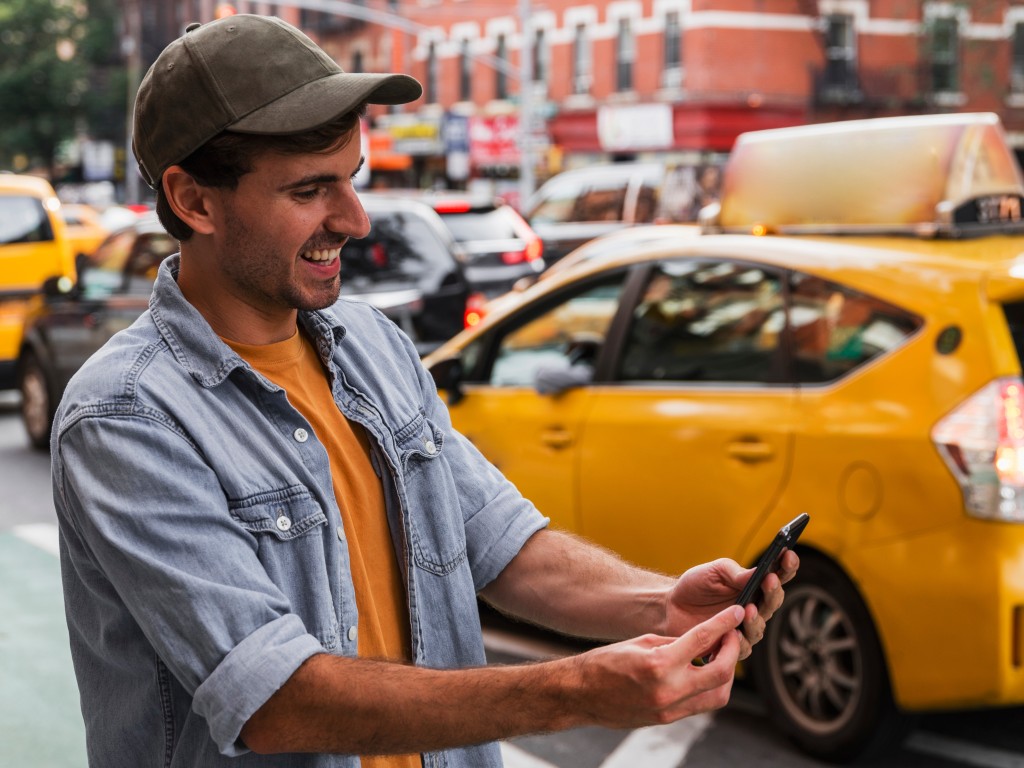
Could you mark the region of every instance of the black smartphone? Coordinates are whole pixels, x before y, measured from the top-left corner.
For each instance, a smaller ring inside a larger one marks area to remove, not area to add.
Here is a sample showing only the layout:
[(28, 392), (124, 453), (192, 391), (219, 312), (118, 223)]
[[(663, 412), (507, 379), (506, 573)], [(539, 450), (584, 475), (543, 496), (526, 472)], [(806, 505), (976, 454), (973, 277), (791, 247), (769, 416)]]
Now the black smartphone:
[(777, 570), (780, 558), (785, 550), (791, 548), (797, 540), (809, 521), (808, 513), (802, 513), (779, 530), (771, 544), (761, 557), (757, 563), (755, 571), (740, 594), (736, 601), (737, 605), (744, 606), (756, 600), (759, 595), (762, 582), (770, 572)]

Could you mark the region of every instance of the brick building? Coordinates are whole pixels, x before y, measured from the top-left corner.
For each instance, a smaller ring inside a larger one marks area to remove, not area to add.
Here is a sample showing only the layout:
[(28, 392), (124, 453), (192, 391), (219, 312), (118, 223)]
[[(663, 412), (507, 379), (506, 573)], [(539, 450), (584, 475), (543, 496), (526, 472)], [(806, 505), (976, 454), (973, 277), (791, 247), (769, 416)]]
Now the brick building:
[[(403, 175), (403, 182), (423, 183), (446, 175), (457, 183), (469, 178), (507, 179), (516, 176), (525, 135), (537, 177), (599, 159), (656, 157), (692, 164), (720, 161), (741, 131), (837, 119), (950, 111), (994, 111), (1001, 115), (1013, 145), (1024, 150), (1024, 3), (994, 0), (607, 0), (586, 4), (561, 0), (363, 0), (351, 3), (307, 3), (318, 11), (286, 4), (236, 0), (238, 12), (275, 13), (305, 29), (349, 71), (408, 71), (425, 85), (425, 98), (410, 106), (372, 112), (371, 164), (381, 174)], [(165, 4), (150, 0), (136, 0), (158, 17), (167, 41), (189, 20), (213, 18), (219, 4), (211, 0)], [(520, 78), (529, 69), (531, 86), (523, 103)]]

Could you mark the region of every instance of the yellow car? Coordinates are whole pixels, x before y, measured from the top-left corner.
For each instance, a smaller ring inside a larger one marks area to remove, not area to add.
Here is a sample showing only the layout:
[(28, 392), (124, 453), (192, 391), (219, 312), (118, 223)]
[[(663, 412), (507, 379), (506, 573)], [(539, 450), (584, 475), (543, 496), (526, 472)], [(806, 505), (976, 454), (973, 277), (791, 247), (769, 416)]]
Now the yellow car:
[(722, 555), (752, 565), (780, 526), (806, 511), (812, 518), (799, 543), (802, 568), (751, 661), (750, 672), (777, 722), (811, 755), (839, 760), (877, 752), (898, 741), (910, 712), (1024, 704), (1024, 224), (1024, 184), (995, 116), (984, 114), (881, 119), (754, 133), (741, 137), (726, 168), (721, 205), (702, 212), (703, 235), (638, 240), (616, 256), (582, 262), (500, 304), (480, 323), (424, 358), (460, 429), (561, 528), (579, 533), (645, 566), (671, 574)]
[(72, 252), (76, 257), (80, 254), (86, 257), (91, 256), (111, 231), (103, 223), (100, 213), (90, 205), (82, 204), (63, 204), (58, 212), (65, 223), (66, 232)]
[(64, 222), (58, 214), (60, 203), (52, 187), (46, 180), (31, 176), (0, 173), (0, 389), (13, 388), (16, 380), (15, 366), (21, 339), (23, 322), (31, 297), (39, 293), (45, 280), (52, 277), (73, 279), (75, 274), (74, 255), (66, 236)]

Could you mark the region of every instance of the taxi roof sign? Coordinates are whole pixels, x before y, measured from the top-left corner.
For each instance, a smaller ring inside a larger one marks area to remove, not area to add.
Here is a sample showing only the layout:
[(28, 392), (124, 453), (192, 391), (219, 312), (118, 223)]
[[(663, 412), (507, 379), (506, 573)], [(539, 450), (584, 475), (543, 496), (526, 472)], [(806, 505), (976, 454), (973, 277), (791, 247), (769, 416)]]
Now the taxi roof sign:
[(702, 213), (702, 224), (716, 231), (786, 233), (896, 233), (956, 236), (973, 232), (1020, 228), (1024, 184), (1021, 171), (1007, 144), (998, 116), (990, 112), (867, 119), (750, 132), (740, 135), (725, 167), (719, 208)]

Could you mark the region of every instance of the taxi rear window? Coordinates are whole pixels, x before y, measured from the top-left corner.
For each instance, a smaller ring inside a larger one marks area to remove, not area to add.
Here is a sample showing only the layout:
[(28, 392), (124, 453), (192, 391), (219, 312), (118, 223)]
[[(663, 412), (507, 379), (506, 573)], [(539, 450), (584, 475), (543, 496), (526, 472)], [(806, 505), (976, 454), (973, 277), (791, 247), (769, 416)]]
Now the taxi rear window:
[(1024, 366), (1024, 301), (1006, 303), (1003, 306), (1003, 310), (1018, 359)]
[(41, 201), (35, 197), (15, 195), (0, 195), (0, 245), (53, 241), (54, 235), (49, 218)]

